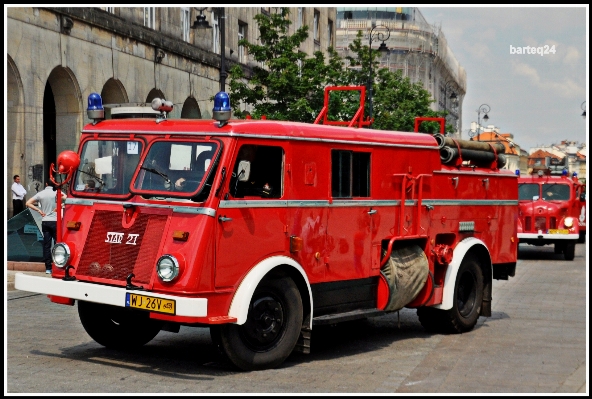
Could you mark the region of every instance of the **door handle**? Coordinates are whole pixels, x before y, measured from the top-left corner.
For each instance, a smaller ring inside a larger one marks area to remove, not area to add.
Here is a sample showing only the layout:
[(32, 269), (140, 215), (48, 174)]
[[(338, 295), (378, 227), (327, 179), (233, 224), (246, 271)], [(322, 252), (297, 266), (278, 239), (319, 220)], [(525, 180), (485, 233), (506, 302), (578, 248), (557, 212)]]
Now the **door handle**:
[(376, 213), (378, 211), (376, 210), (369, 210), (368, 213), (370, 215), (372, 215)]
[(227, 217), (223, 216), (219, 216), (218, 220), (221, 222), (233, 221), (232, 220), (232, 218)]

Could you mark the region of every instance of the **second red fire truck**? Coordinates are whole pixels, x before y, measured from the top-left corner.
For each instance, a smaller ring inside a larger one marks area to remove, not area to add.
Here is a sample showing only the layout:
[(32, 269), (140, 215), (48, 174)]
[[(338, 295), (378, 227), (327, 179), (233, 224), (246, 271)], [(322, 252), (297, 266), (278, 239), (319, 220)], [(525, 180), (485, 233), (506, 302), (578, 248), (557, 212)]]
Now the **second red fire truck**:
[(544, 168), (534, 168), (531, 175), (519, 177), (519, 191), (520, 209), (518, 225), (518, 242), (536, 246), (553, 245), (555, 254), (563, 254), (566, 260), (574, 260), (576, 243), (585, 240), (585, 207), (585, 186), (578, 179), (575, 173), (570, 178), (565, 168), (560, 175), (552, 175), (551, 169)]
[(161, 330), (178, 331), (180, 326), (209, 326), (213, 342), (234, 365), (245, 370), (268, 368), (281, 364), (294, 349), (308, 354), (314, 326), (386, 314), (406, 307), (416, 309), (421, 324), (430, 331), (460, 333), (472, 330), (480, 316), (490, 316), (494, 279), (507, 279), (515, 273), (517, 245), (518, 184), (515, 174), (499, 168), (503, 156), (494, 148), (474, 149), (461, 140), (452, 140), (444, 151), (432, 135), (358, 128), (367, 122), (342, 126), (259, 120), (230, 120), (229, 96), (221, 91), (214, 99), (214, 120), (165, 119), (172, 105), (162, 100), (152, 101), (157, 117), (105, 120), (99, 94), (89, 96), (89, 117), (95, 122), (84, 126), (78, 152), (66, 151), (59, 155), (56, 170), (70, 184), (53, 256), (54, 263), (52, 279), (16, 274), (16, 289), (47, 294), (52, 302), (77, 306), (82, 326), (95, 341), (107, 347), (124, 348), (147, 344)]

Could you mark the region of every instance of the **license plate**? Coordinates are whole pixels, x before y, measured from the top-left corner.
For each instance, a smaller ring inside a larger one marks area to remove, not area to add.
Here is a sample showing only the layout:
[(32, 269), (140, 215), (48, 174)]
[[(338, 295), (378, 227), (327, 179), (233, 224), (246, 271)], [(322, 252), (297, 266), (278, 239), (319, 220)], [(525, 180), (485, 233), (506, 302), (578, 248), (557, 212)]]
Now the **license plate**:
[(133, 308), (168, 314), (175, 315), (176, 310), (175, 304), (175, 300), (166, 299), (131, 293), (127, 292), (126, 295), (126, 301), (125, 306)]
[(549, 234), (569, 234), (569, 230), (565, 229), (549, 229)]

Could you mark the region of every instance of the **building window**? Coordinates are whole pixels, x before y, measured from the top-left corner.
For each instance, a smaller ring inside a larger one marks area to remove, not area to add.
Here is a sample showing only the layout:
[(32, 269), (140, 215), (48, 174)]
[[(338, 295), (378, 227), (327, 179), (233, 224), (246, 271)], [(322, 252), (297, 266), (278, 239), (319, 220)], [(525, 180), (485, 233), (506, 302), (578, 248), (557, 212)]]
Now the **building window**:
[(212, 48), (214, 53), (219, 53), (220, 51), (221, 44), (220, 43), (220, 34), (219, 15), (215, 12), (213, 10), (212, 15), (213, 39), (213, 41)]
[(191, 22), (190, 17), (190, 9), (187, 7), (183, 7), (181, 8), (182, 30), (183, 40), (187, 42), (189, 42), (190, 38), (190, 26)]
[(332, 36), (333, 30), (333, 21), (329, 19), (328, 21), (327, 28), (327, 39), (328, 43), (327, 47), (329, 47), (333, 46), (333, 34)]
[[(238, 32), (238, 40), (247, 39), (247, 24), (243, 22), (239, 21)], [(246, 49), (244, 46), (240, 45), (238, 47), (238, 61), (242, 63), (246, 63)]]
[(319, 43), (320, 39), (320, 13), (319, 11), (315, 9), (314, 12), (314, 23), (313, 21), (314, 29), (314, 41)]
[(149, 27), (147, 28), (155, 29), (155, 7), (144, 7), (144, 26)]
[(101, 9), (109, 13), (110, 13), (114, 14), (115, 10), (115, 7), (100, 7), (100, 9)]
[(296, 29), (300, 29), (303, 26), (304, 22), (304, 11), (303, 7), (298, 7), (297, 10), (297, 20)]
[(261, 7), (261, 13), (266, 15), (270, 15), (270, 7)]
[(332, 172), (331, 180), (332, 188), (332, 197), (337, 198), (370, 197), (370, 153), (366, 153), (341, 150), (332, 150), (331, 156)]

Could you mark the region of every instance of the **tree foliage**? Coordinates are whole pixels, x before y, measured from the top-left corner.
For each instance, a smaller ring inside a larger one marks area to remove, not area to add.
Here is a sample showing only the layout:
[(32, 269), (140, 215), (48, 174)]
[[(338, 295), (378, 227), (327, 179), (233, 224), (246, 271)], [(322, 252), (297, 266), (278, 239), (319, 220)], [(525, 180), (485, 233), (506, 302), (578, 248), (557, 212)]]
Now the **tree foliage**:
[[(430, 110), (430, 105), (434, 101), (420, 83), (413, 83), (399, 71), (393, 72), (379, 66), (379, 52), (362, 43), (363, 34), (360, 30), (343, 60), (332, 47), (328, 49), (329, 59), (320, 51), (316, 51), (311, 58), (298, 51), (299, 46), (308, 38), (308, 26), (303, 26), (289, 36), (288, 31), (291, 22), (287, 17), (289, 12), (288, 8), (280, 8), (277, 13), (255, 15), (260, 35), (258, 40), (261, 44), (251, 43), (245, 39), (238, 41), (259, 65), (253, 67), (251, 76), (248, 80), (241, 65), (234, 65), (230, 70), (230, 93), (233, 100), (233, 112), (236, 117), (245, 117), (244, 112), (240, 110), (241, 104), (250, 106), (254, 119), (265, 115), (268, 119), (313, 122), (323, 107), (324, 90), (326, 86), (368, 86), (371, 69), (373, 78), (373, 129), (413, 131), (415, 116), (442, 117), (447, 113)], [(351, 120), (360, 105), (360, 93), (355, 91), (331, 92), (328, 116), (329, 120)], [(431, 133), (439, 130), (439, 124), (434, 122), (422, 123), (421, 131)], [(369, 115), (370, 105), (366, 102), (364, 115)], [(446, 131), (453, 131), (452, 126), (448, 125)]]

